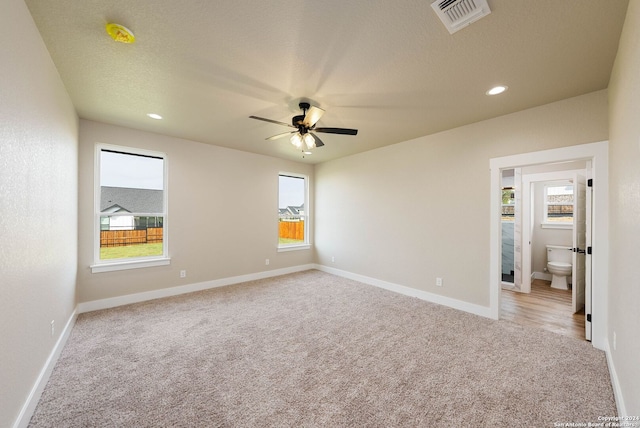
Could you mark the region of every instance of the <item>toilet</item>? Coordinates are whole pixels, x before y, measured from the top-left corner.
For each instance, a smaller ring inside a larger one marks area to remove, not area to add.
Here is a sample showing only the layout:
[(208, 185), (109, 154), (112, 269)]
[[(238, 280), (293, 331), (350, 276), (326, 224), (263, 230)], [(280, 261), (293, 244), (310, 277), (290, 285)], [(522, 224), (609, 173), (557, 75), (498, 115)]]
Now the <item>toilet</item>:
[(567, 279), (572, 273), (572, 261), (573, 259), (572, 248), (563, 246), (547, 245), (547, 267), (548, 271), (552, 276), (551, 288), (565, 290), (569, 290)]

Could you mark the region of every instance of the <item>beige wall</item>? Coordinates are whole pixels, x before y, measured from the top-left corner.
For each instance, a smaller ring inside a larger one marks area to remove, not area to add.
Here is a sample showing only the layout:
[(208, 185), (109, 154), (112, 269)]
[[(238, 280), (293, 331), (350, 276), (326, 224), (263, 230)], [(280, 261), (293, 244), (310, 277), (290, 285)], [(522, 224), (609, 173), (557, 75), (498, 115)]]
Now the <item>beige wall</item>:
[[(483, 306), (489, 306), (490, 289), (489, 280), (489, 211), (490, 179), (489, 162), (490, 158), (605, 140), (608, 136), (607, 115), (607, 91), (593, 93), (528, 110), (322, 164), (316, 166), (316, 242), (317, 260), (321, 264)], [(444, 285), (436, 288), (435, 277), (443, 278)]]
[[(278, 189), (278, 173), (282, 171), (309, 175), (313, 184), (313, 166), (204, 144), (186, 140), (89, 121), (81, 120), (80, 127), (78, 294), (80, 302), (84, 302), (237, 276), (312, 263), (314, 255), (313, 249), (277, 253)], [(169, 179), (168, 198), (168, 221), (170, 266), (163, 266), (93, 274), (89, 268), (93, 261), (93, 210), (94, 156), (96, 142), (165, 152), (168, 157)], [(182, 280), (179, 276), (179, 270), (187, 270), (187, 277)], [(264, 264), (267, 258), (271, 261), (268, 267)]]
[[(611, 240), (609, 298), (609, 344), (628, 415), (640, 415), (640, 335), (638, 331), (640, 324), (640, 268), (637, 261), (640, 251), (640, 27), (640, 0), (630, 0), (628, 11), (609, 87), (610, 157), (610, 211), (611, 215), (610, 230)], [(615, 332), (617, 345), (613, 350), (613, 336)]]
[[(636, 337), (640, 319), (637, 256), (640, 252), (640, 123), (640, 0), (631, 0), (609, 91), (601, 91), (322, 164), (311, 166), (88, 121), (80, 121), (80, 146), (78, 150), (78, 121), (67, 94), (22, 0), (5, 0), (0, 19), (6, 37), (0, 38), (0, 217), (2, 281), (0, 303), (0, 426), (10, 426), (15, 420), (77, 302), (83, 302), (310, 263), (317, 263), (481, 305), (489, 306), (489, 158), (610, 139), (611, 203), (609, 343), (627, 414), (640, 415), (640, 343)], [(145, 148), (169, 154), (169, 230), (171, 266), (94, 274), (87, 268), (92, 262), (93, 155), (95, 142)], [(310, 174), (312, 181), (312, 205), (316, 206), (314, 226), (316, 251), (276, 252), (277, 210), (277, 173), (282, 171)], [(243, 228), (228, 228), (227, 219), (234, 218)], [(444, 277), (444, 287), (435, 287), (435, 277)], [(50, 335), (50, 320), (56, 320), (56, 335)], [(188, 277), (180, 280), (178, 270), (187, 269)], [(613, 350), (613, 332), (618, 344)]]
[[(75, 306), (75, 290), (77, 255), (77, 116), (64, 87), (23, 0), (3, 0), (0, 15), (0, 27), (3, 35), (0, 39), (0, 339), (0, 426), (7, 427), (13, 424), (71, 315)], [(55, 335), (51, 335), (51, 320), (55, 321)]]

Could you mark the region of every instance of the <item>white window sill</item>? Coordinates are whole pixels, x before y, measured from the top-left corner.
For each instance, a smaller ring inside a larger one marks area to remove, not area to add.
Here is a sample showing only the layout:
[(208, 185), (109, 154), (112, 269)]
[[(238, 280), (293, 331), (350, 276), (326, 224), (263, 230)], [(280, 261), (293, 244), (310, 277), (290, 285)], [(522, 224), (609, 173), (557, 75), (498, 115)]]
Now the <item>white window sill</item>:
[(166, 265), (170, 265), (170, 258), (166, 257), (161, 258), (130, 260), (123, 261), (123, 260), (105, 263), (94, 264), (90, 266), (92, 273), (98, 273), (131, 269), (152, 267)]
[(554, 229), (573, 229), (573, 223), (541, 223), (541, 228)]
[(278, 246), (277, 252), (284, 252), (302, 250), (307, 250), (311, 248), (311, 244), (297, 244), (299, 245), (294, 245)]

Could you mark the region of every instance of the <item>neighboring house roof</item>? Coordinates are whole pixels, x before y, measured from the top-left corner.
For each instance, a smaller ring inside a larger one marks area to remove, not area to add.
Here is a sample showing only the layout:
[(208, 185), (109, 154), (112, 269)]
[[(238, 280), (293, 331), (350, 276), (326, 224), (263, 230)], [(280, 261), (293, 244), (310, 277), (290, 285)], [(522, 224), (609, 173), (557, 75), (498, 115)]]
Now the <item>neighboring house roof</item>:
[(157, 190), (115, 187), (101, 186), (101, 197), (100, 208), (101, 212), (118, 212), (127, 211), (133, 213), (159, 213), (163, 212), (163, 190)]
[(304, 204), (303, 204), (299, 206), (289, 206), (285, 208), (279, 208), (279, 216), (282, 217), (290, 217), (296, 218), (304, 214)]
[(102, 213), (112, 213), (129, 212), (131, 211), (129, 211), (117, 204), (114, 205), (109, 207), (101, 210)]

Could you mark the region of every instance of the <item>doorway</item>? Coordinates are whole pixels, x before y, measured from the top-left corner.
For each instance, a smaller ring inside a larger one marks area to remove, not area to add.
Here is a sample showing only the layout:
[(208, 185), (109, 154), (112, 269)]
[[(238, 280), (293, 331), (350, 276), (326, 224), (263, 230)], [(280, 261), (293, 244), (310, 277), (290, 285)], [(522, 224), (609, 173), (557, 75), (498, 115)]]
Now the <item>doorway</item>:
[[(585, 326), (584, 301), (587, 278), (584, 261), (586, 255), (574, 253), (572, 249), (585, 248), (586, 235), (591, 226), (591, 216), (586, 211), (587, 190), (584, 177), (591, 177), (591, 162), (576, 161), (529, 166), (502, 171), (501, 189), (502, 193), (502, 293), (500, 317), (521, 324), (534, 326), (583, 340), (589, 340)], [(548, 264), (552, 259), (556, 263), (569, 263), (572, 268), (569, 275), (554, 276), (548, 269)], [(506, 270), (521, 267), (522, 274), (510, 282)]]
[(594, 346), (602, 350), (606, 346), (607, 326), (607, 309), (606, 305), (608, 269), (608, 203), (608, 141), (600, 142), (490, 159), (491, 176), (490, 255), (490, 312), (494, 319), (500, 319), (501, 281), (501, 220), (502, 206), (501, 177), (502, 170), (577, 161), (591, 162), (593, 190), (593, 206), (592, 239), (594, 243), (591, 254), (587, 258), (589, 266), (587, 268), (592, 274), (592, 285), (585, 293), (585, 335), (590, 336)]

